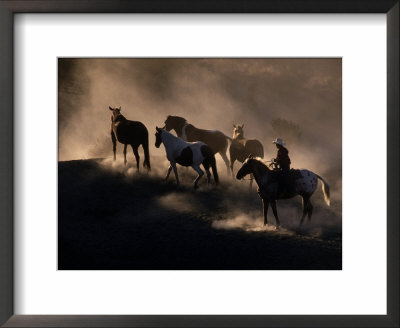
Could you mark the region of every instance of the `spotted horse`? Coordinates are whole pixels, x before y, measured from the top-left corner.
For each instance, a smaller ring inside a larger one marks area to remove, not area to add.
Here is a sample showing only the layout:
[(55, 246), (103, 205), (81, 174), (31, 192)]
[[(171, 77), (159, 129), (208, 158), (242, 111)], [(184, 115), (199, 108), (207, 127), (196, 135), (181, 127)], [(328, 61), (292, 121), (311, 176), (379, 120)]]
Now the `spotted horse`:
[(268, 167), (260, 158), (256, 158), (249, 156), (244, 162), (236, 176), (237, 179), (241, 179), (248, 174), (253, 174), (259, 188), (258, 192), (263, 202), (264, 225), (267, 225), (267, 214), (269, 205), (271, 205), (276, 222), (276, 228), (279, 229), (280, 225), (276, 204), (276, 200), (281, 199), (288, 199), (300, 195), (303, 201), (303, 212), (298, 228), (299, 230), (307, 214), (310, 221), (313, 210), (313, 206), (310, 199), (317, 187), (318, 183), (318, 178), (322, 183), (322, 190), (326, 204), (330, 206), (330, 189), (326, 180), (320, 176), (306, 169), (294, 170), (298, 175), (294, 181), (293, 179), (293, 187), (283, 194), (279, 192), (279, 180), (276, 176), (276, 172)]

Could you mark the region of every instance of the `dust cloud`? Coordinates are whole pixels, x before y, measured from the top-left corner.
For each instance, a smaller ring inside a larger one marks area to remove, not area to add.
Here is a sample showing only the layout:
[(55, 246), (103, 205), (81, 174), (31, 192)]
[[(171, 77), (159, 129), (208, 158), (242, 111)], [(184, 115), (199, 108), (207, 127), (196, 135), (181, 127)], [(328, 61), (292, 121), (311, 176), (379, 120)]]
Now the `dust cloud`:
[[(149, 130), (151, 156), (164, 155), (163, 149), (154, 148), (155, 126), (162, 126), (168, 114), (183, 116), (197, 128), (218, 129), (231, 137), (233, 123), (244, 123), (245, 137), (259, 139), (264, 144), (266, 160), (274, 157), (277, 151), (271, 141), (277, 137), (283, 138), (287, 143), (293, 166), (307, 168), (322, 174), (330, 170), (341, 170), (341, 82), (341, 59), (127, 59), (77, 59), (67, 58), (59, 60), (59, 161), (112, 156), (109, 106), (121, 106), (123, 114), (129, 119), (143, 122)], [(277, 119), (292, 125), (285, 125), (272, 126)], [(117, 146), (118, 156), (122, 156), (122, 144)], [(293, 133), (293, 127), (298, 129)], [(131, 151), (128, 155), (133, 158)]]
[[(233, 123), (244, 124), (245, 138), (260, 139), (264, 146), (265, 161), (276, 156), (276, 147), (270, 142), (277, 137), (283, 138), (287, 143), (293, 168), (306, 168), (322, 176), (329, 182), (331, 189), (331, 206), (328, 212), (323, 200), (320, 184), (313, 197), (316, 208), (313, 217), (314, 223), (311, 227), (319, 226), (323, 231), (309, 231), (315, 235), (341, 228), (342, 124), (342, 62), (339, 58), (309, 59), (122, 59), (61, 58), (58, 63), (59, 69), (59, 161), (95, 158), (102, 158), (102, 167), (122, 172), (129, 178), (135, 179), (136, 167), (132, 151), (128, 147), (128, 167), (123, 166), (122, 144), (117, 144), (117, 162), (112, 161), (111, 124), (109, 106), (121, 107), (123, 115), (128, 119), (143, 122), (148, 130), (152, 171), (150, 175), (164, 178), (168, 166), (163, 145), (158, 149), (154, 147), (156, 126), (163, 126), (167, 115), (177, 115), (186, 118), (188, 122), (199, 128), (219, 130), (232, 137)], [(233, 203), (226, 205), (231, 210), (220, 220), (213, 222), (214, 229), (239, 229), (254, 231), (271, 228), (262, 228), (261, 204), (257, 202), (250, 212), (244, 212)], [(301, 200), (288, 201), (287, 206), (278, 206), (279, 213), (287, 228), (296, 228), (301, 214)], [(193, 201), (189, 201), (178, 194), (172, 193), (159, 199), (159, 204), (187, 212), (197, 211)], [(227, 177), (225, 166), (219, 155), (216, 155), (218, 171), (224, 180), (222, 188), (228, 188), (247, 190), (249, 181), (235, 182)], [(197, 174), (190, 169), (178, 168), (183, 177), (182, 183), (190, 185)], [(275, 221), (270, 210), (270, 222), (273, 226)], [(169, 183), (174, 183), (175, 178), (172, 172)], [(140, 146), (141, 166), (144, 157)], [(235, 172), (241, 166), (236, 161)]]

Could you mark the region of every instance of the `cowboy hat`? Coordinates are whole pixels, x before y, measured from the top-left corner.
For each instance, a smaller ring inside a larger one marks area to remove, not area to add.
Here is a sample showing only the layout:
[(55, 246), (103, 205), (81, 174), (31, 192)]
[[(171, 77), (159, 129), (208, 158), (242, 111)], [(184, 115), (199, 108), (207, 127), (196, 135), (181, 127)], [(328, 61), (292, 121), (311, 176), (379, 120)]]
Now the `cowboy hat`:
[(277, 138), (273, 141), (272, 142), (272, 143), (277, 144), (283, 146), (287, 145), (285, 144), (281, 138)]

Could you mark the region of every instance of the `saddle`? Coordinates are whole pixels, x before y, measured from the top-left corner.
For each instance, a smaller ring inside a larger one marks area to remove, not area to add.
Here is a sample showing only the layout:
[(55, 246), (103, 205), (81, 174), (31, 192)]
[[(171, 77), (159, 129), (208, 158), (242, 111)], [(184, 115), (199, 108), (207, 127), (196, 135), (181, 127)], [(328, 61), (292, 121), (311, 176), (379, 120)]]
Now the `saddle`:
[(302, 177), (301, 171), (298, 169), (290, 169), (289, 174), (290, 179), (294, 181), (298, 179), (301, 179)]
[(301, 170), (297, 169), (290, 169), (285, 180), (284, 179), (283, 175), (281, 170), (274, 170), (273, 173), (274, 175), (272, 180), (278, 183), (278, 189), (277, 194), (278, 192), (279, 197), (284, 198), (295, 192), (296, 180), (302, 178)]
[[(290, 169), (288, 175), (288, 182), (294, 183), (297, 180), (302, 178), (302, 175), (300, 170), (298, 169)], [(273, 170), (273, 177), (274, 181), (279, 181), (281, 180), (282, 172), (281, 170), (277, 169), (275, 170)]]

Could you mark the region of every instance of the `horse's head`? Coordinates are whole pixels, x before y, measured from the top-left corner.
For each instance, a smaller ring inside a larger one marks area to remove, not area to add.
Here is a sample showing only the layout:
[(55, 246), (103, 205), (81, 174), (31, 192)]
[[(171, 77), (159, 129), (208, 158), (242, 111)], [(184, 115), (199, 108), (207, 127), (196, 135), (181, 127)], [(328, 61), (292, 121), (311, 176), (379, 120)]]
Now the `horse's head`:
[(155, 147), (158, 148), (159, 148), (162, 142), (162, 136), (161, 138), (163, 130), (163, 129), (156, 127), (156, 132), (155, 134), (156, 138)]
[(244, 132), (243, 127), (244, 129), (244, 124), (240, 125), (239, 124), (237, 125), (233, 124), (234, 129), (233, 132), (233, 139), (242, 138), (244, 138)]
[(172, 130), (175, 126), (174, 121), (174, 117), (170, 115), (168, 115), (168, 116), (164, 123), (165, 123), (164, 129), (168, 131)]
[(112, 113), (112, 121), (114, 121), (118, 118), (117, 117), (121, 115), (121, 106), (118, 108), (114, 108), (110, 106), (109, 105), (109, 109)]
[(184, 118), (177, 116), (173, 116), (169, 115), (165, 121), (164, 123), (165, 123), (164, 129), (167, 131), (171, 131), (173, 129), (180, 129), (184, 125), (186, 121)]
[(251, 173), (253, 173), (253, 168), (252, 164), (254, 160), (253, 156), (252, 155), (248, 155), (250, 156), (243, 162), (242, 166), (237, 173), (236, 178), (240, 180), (241, 179), (245, 176)]

